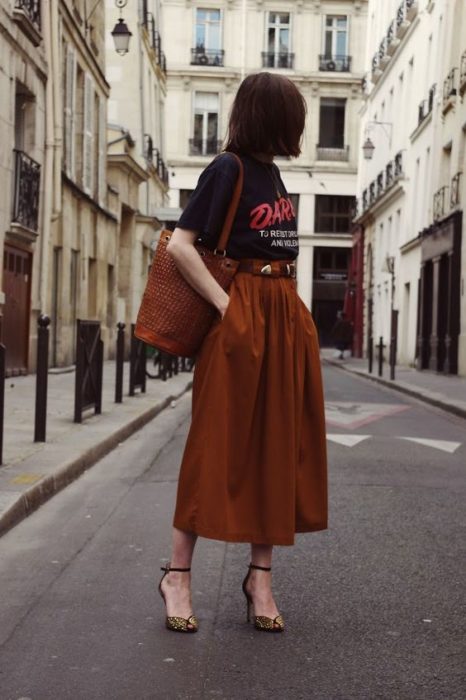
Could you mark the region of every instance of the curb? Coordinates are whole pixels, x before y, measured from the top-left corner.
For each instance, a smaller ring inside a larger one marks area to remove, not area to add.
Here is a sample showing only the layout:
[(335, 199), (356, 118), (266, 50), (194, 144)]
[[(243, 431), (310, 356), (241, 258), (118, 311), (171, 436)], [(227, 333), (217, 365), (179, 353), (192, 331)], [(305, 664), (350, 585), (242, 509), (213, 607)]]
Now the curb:
[(149, 422), (170, 405), (172, 401), (177, 400), (192, 388), (192, 380), (187, 383), (183, 390), (177, 394), (171, 395), (161, 401), (116, 430), (105, 438), (88, 449), (77, 457), (65, 463), (53, 474), (45, 477), (22, 494), (17, 501), (0, 515), (0, 537), (77, 478), (85, 471), (96, 463), (114, 449), (119, 443), (123, 442)]
[(401, 383), (395, 380), (390, 380), (374, 375), (365, 372), (357, 369), (352, 369), (348, 367), (330, 359), (324, 358), (323, 362), (354, 375), (380, 384), (394, 390), (420, 400), (462, 418), (466, 418), (466, 409), (455, 404), (447, 402), (435, 396), (421, 390), (413, 388), (412, 385)]

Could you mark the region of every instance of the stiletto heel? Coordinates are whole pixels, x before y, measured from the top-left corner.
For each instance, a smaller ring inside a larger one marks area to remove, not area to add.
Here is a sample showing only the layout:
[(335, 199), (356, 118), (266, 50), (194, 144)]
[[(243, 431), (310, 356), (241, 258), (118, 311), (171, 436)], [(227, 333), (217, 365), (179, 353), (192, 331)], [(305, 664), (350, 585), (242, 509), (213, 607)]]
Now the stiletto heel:
[[(193, 614), (188, 618), (172, 616), (166, 616), (166, 628), (172, 631), (191, 633), (194, 633), (198, 631), (198, 623), (197, 619)], [(162, 582), (165, 577), (170, 571), (183, 572), (190, 572), (190, 568), (171, 568), (169, 563), (165, 567), (161, 567), (161, 569), (164, 573), (160, 581), (158, 588), (160, 594), (166, 606), (166, 601), (165, 596), (162, 590)]]
[[(284, 632), (284, 621), (282, 615), (277, 615), (274, 619), (266, 616), (254, 616), (254, 622), (255, 628), (261, 631), (276, 632)], [(271, 571), (271, 567), (263, 567), (249, 563), (248, 573), (243, 581), (242, 588), (245, 595), (247, 603), (247, 622), (250, 622), (250, 606), (254, 604), (251, 596), (246, 588), (252, 569), (255, 569), (265, 571)]]

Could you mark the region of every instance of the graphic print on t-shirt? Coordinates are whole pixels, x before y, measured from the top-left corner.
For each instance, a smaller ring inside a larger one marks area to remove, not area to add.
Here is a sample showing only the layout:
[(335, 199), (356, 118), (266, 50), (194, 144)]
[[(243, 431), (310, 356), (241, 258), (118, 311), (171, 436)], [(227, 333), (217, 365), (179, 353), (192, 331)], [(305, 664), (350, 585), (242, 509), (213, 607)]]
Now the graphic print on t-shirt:
[[(293, 259), (297, 258), (299, 246), (295, 212), (276, 165), (270, 163), (266, 164), (250, 156), (241, 156), (244, 168), (244, 184), (236, 216), (232, 228), (226, 251), (229, 256), (236, 259), (252, 258), (261, 259)], [(238, 164), (228, 153), (223, 153), (208, 165), (201, 175), (198, 183), (177, 225), (182, 228), (199, 232), (198, 242), (215, 250), (238, 174)]]
[(274, 229), (269, 227), (286, 222), (295, 222), (296, 217), (292, 202), (289, 198), (282, 197), (276, 200), (273, 206), (266, 202), (260, 204), (253, 209), (250, 213), (250, 220), (249, 227), (254, 230), (258, 230), (262, 239), (270, 239), (270, 247), (287, 247), (292, 248), (298, 246), (298, 235), (296, 230), (284, 229)]

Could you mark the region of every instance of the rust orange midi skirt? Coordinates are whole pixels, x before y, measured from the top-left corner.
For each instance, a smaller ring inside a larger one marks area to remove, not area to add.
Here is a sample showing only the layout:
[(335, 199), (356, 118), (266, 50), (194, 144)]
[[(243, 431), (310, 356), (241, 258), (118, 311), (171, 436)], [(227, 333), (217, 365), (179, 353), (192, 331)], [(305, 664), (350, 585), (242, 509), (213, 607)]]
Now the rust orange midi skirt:
[(312, 316), (297, 294), (295, 280), (285, 277), (268, 277), (241, 272), (236, 274), (229, 291), (230, 301), (224, 317), (215, 321), (202, 346), (195, 363), (192, 400), (192, 419), (180, 470), (174, 519), (174, 527), (206, 537), (226, 541), (278, 545), (293, 545), (295, 533), (321, 530), (327, 528), (327, 476), (324, 404), (318, 338)]

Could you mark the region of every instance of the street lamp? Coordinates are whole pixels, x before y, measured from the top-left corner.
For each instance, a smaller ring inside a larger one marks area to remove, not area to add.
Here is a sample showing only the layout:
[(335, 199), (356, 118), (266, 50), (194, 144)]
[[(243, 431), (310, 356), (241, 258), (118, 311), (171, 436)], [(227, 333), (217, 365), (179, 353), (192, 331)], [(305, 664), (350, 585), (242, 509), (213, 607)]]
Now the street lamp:
[(375, 147), (372, 141), (369, 137), (367, 137), (365, 143), (364, 141), (363, 149), (364, 159), (368, 160), (372, 160), (373, 154)]
[[(121, 15), (111, 34), (113, 38), (116, 52), (122, 56), (129, 52), (129, 42), (132, 34)], [(120, 10), (120, 16), (122, 9), (127, 5), (127, 0), (115, 0), (115, 4)]]
[[(376, 126), (380, 126), (389, 140), (389, 145), (391, 145), (392, 130), (393, 124), (390, 122), (375, 121), (371, 121), (367, 123), (365, 130), (366, 139), (364, 143), (362, 148), (364, 156), (364, 159), (368, 160), (372, 159), (375, 148), (374, 144), (370, 138), (369, 135), (370, 130)], [(389, 127), (389, 133), (387, 130), (385, 127)]]

